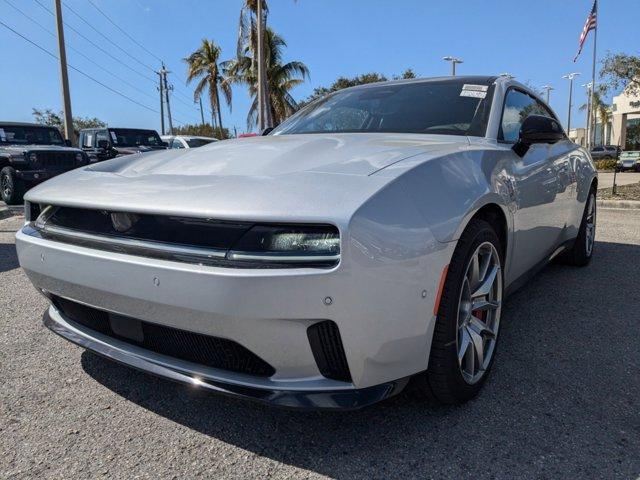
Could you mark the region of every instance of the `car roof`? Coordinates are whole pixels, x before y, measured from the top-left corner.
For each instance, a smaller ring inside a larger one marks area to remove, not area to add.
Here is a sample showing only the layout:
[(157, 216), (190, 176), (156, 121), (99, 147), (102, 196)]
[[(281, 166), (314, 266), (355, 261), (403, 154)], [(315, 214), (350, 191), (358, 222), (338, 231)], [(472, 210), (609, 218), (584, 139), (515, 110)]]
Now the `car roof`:
[(0, 126), (11, 126), (32, 127), (53, 128), (57, 128), (55, 127), (56, 126), (33, 123), (25, 122), (10, 122), (0, 121)]
[(500, 79), (510, 80), (512, 78), (507, 76), (468, 75), (464, 76), (452, 76), (430, 77), (407, 79), (402, 79), (379, 82), (364, 84), (346, 88), (343, 90), (366, 88), (385, 85), (408, 84), (426, 83), (435, 82), (446, 82), (446, 81), (458, 83), (462, 82), (486, 85), (490, 85)]

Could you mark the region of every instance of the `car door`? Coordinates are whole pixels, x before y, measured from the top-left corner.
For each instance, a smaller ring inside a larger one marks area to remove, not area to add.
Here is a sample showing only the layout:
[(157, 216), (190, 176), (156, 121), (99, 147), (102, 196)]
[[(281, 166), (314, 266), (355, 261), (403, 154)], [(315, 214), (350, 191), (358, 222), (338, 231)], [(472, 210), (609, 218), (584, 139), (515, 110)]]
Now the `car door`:
[[(511, 149), (511, 177), (515, 197), (513, 218), (514, 224), (514, 243), (513, 256), (511, 260), (512, 278), (517, 278), (550, 255), (559, 243), (568, 218), (566, 205), (563, 199), (567, 194), (567, 175), (570, 168), (569, 155), (571, 149), (566, 141), (554, 144), (532, 144), (524, 155), (520, 156)], [(511, 87), (505, 97), (498, 141), (511, 146), (517, 142), (522, 122), (530, 115), (543, 115), (555, 118), (547, 108), (527, 93)]]

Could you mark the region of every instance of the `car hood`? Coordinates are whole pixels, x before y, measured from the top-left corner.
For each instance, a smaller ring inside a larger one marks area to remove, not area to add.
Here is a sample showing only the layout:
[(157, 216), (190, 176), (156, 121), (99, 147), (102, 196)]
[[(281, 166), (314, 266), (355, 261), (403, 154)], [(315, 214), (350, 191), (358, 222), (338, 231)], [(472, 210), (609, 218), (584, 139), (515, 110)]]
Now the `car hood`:
[(199, 216), (204, 215), (222, 219), (287, 220), (305, 220), (320, 219), (351, 212), (393, 177), (375, 173), (405, 159), (423, 156), (424, 160), (466, 150), (469, 144), (467, 137), (425, 135), (337, 134), (333, 135), (290, 135), (258, 137), (217, 142), (197, 149), (178, 149), (118, 158), (79, 169), (57, 177), (31, 190), (25, 198), (29, 201), (81, 207)]
[(80, 152), (80, 149), (71, 147), (63, 146), (51, 145), (29, 144), (24, 145), (20, 144), (21, 145), (0, 145), (0, 151), (9, 152), (13, 154), (21, 154), (28, 151), (29, 152), (47, 151), (48, 152), (54, 151), (69, 152)]

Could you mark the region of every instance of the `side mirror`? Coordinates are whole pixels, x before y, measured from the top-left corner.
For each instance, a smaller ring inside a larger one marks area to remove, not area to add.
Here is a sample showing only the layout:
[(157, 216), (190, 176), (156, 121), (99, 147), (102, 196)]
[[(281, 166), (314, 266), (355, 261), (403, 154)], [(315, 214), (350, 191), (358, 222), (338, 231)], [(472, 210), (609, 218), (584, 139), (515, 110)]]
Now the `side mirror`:
[(108, 140), (98, 140), (97, 143), (97, 147), (103, 150), (108, 150), (110, 145)]
[(65, 139), (64, 144), (65, 142), (65, 146), (70, 147), (72, 147), (72, 143), (71, 140), (67, 139)]
[(539, 143), (553, 144), (565, 138), (564, 132), (558, 121), (550, 117), (539, 115), (531, 115), (523, 121), (520, 129), (518, 142), (514, 146), (514, 150), (518, 155), (523, 156), (531, 145)]

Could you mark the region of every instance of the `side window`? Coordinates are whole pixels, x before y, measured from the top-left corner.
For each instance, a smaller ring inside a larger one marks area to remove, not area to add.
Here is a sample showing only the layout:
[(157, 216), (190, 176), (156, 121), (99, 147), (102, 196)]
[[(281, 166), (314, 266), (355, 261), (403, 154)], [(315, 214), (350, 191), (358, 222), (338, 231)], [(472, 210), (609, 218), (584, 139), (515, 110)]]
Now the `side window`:
[(600, 152), (604, 151), (604, 148), (600, 147), (596, 147), (591, 150), (595, 152)]
[(512, 89), (508, 91), (505, 101), (500, 130), (499, 139), (508, 142), (515, 143), (518, 139), (520, 128), (524, 120), (531, 115), (541, 115), (554, 118), (550, 112), (541, 104), (532, 97), (520, 91)]
[(107, 133), (107, 131), (99, 131), (95, 133), (96, 141), (96, 147), (98, 143), (98, 142), (102, 140), (110, 141), (110, 139)]
[(93, 132), (83, 134), (82, 145), (82, 147), (86, 147), (90, 148), (93, 147), (93, 142), (94, 134)]
[(171, 148), (176, 149), (186, 148), (182, 145), (182, 144), (180, 140), (176, 139), (174, 139), (172, 143), (172, 144)]

